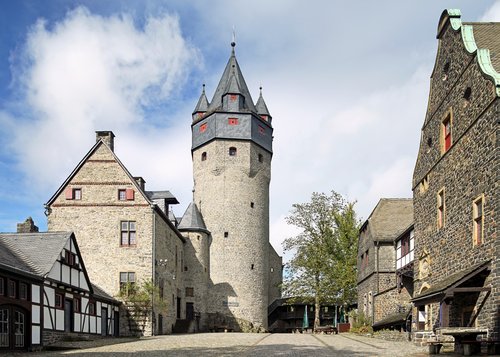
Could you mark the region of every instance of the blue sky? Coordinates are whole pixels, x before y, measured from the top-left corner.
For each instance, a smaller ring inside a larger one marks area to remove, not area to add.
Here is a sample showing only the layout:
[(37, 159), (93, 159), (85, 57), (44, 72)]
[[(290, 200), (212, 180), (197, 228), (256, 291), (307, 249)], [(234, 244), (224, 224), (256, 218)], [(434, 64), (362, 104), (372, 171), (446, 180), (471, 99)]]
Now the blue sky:
[(42, 230), (47, 229), (43, 206), (95, 142), (95, 130), (112, 130), (116, 135), (115, 152), (133, 175), (145, 177), (147, 190), (170, 190), (181, 202), (173, 211), (180, 217), (191, 199), (192, 180), (190, 146), (190, 117), (204, 82), (210, 100), (229, 56), (233, 25), (236, 31), (236, 54), (254, 101), (258, 98), (260, 85), (272, 117), (275, 131), (271, 192), (271, 242), (280, 253), (280, 241), (296, 232), (283, 221), (294, 203), (309, 201), (312, 191), (327, 192), (332, 189), (357, 202), (359, 218), (366, 219), (380, 197), (411, 197), (411, 179), (427, 102), (429, 82), (437, 47), (436, 32), (438, 19), (445, 8), (461, 8), (463, 21), (500, 21), (500, 3), (492, 1), (310, 1), (286, 0), (241, 2), (220, 0), (207, 2), (178, 0), (160, 1), (5, 1), (0, 5), (0, 232), (15, 231), (17, 223), (31, 216)]

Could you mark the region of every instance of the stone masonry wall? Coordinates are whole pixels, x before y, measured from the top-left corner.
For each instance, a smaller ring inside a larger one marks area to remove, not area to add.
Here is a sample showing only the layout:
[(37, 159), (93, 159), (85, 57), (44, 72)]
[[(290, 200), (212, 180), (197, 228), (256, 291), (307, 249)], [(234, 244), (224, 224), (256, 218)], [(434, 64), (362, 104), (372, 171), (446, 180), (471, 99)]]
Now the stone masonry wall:
[[(498, 134), (498, 103), (492, 82), (481, 72), (475, 59), (471, 61), (462, 43), (461, 34), (448, 27), (441, 39), (436, 64), (431, 83), (431, 95), (413, 179), (416, 248), (415, 277), (415, 292), (419, 293), (425, 285), (431, 287), (450, 275), (491, 260), (492, 268), (489, 278), (492, 283), (492, 291), (478, 318), (478, 324), (498, 333), (498, 308), (500, 301), (498, 259), (497, 214), (499, 210), (498, 189), (499, 175)], [(476, 246), (473, 241), (473, 201), (484, 194), (484, 243)], [(452, 118), (452, 147), (442, 155), (441, 142), (442, 121), (450, 111)], [(437, 227), (437, 195), (440, 190), (445, 191), (445, 218), (443, 228)], [(430, 274), (420, 274), (419, 269), (419, 256), (428, 252), (430, 259)], [(452, 65), (448, 75), (444, 81), (439, 72), (449, 60)], [(472, 88), (470, 100), (466, 101), (463, 96), (467, 87)], [(425, 177), (429, 187), (422, 190), (421, 183)], [(457, 321), (453, 315), (450, 320)]]
[[(271, 154), (251, 142), (245, 141), (216, 140), (193, 151), (193, 171), (195, 183), (195, 201), (213, 238), (210, 254), (212, 287), (209, 297), (208, 304), (210, 312), (246, 320), (255, 325), (267, 327), (267, 319), (269, 275), (269, 190), (271, 159)], [(228, 152), (230, 147), (234, 147), (238, 150), (236, 156), (230, 156)], [(207, 153), (207, 160), (201, 161), (202, 151)], [(262, 154), (262, 162), (259, 161), (259, 154)]]

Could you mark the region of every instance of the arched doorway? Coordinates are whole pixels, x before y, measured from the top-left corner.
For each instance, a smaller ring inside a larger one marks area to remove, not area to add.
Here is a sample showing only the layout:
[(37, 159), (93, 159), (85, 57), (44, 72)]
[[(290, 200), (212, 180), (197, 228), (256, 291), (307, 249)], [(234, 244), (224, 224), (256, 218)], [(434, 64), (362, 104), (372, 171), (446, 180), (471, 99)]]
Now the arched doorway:
[(0, 349), (24, 349), (28, 347), (27, 338), (29, 334), (29, 314), (26, 310), (14, 305), (2, 305), (0, 308)]

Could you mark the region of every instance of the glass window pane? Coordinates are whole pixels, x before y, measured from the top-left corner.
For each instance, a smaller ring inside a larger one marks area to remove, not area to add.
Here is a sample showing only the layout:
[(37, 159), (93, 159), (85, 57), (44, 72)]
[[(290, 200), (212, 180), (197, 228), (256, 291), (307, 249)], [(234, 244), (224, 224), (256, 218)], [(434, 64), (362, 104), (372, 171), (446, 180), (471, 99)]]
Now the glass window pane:
[(120, 272), (120, 283), (126, 283), (127, 281), (127, 273), (123, 272)]
[(136, 229), (136, 223), (135, 221), (131, 221), (130, 223), (129, 221), (130, 226), (130, 230), (133, 231), (137, 230)]
[(124, 231), (128, 230), (128, 222), (124, 221), (122, 221), (121, 224), (121, 230)]
[(122, 232), (121, 237), (121, 245), (127, 245), (129, 244), (128, 239), (128, 233), (126, 232)]
[(128, 275), (129, 282), (135, 282), (135, 273), (133, 272), (129, 272)]
[(130, 240), (129, 244), (136, 244), (136, 233), (135, 231), (131, 231), (130, 234)]

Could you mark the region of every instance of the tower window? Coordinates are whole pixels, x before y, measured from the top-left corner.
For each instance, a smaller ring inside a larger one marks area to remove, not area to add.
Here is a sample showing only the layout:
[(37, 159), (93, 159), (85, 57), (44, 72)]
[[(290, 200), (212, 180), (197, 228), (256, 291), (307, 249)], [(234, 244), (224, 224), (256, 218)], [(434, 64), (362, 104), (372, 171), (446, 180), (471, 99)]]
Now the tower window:
[(451, 146), (452, 144), (452, 126), (451, 113), (448, 113), (446, 117), (443, 121), (441, 126), (442, 136), (442, 152), (443, 154), (447, 152)]
[(483, 196), (478, 197), (473, 203), (473, 235), (474, 245), (478, 245), (482, 244), (483, 240), (483, 236), (484, 216), (483, 212), (484, 200)]
[(251, 202), (250, 204), (251, 208), (254, 208), (254, 202)]
[(230, 147), (229, 150), (229, 156), (236, 156), (237, 152), (237, 149), (234, 147)]
[(228, 118), (228, 124), (231, 125), (238, 125), (238, 118)]
[(464, 101), (463, 103), (463, 107), (467, 107), (468, 106), (470, 102), (471, 92), (471, 87), (467, 87), (465, 91), (464, 92), (463, 97)]
[(227, 238), (229, 234), (227, 233), (229, 232), (224, 232), (224, 237)]
[(204, 124), (201, 124), (199, 128), (199, 132), (201, 132), (202, 133), (206, 131), (207, 127), (207, 123), (202, 123)]
[(254, 264), (251, 264), (251, 270), (254, 270)]
[(437, 197), (437, 224), (438, 228), (442, 228), (444, 226), (445, 218), (445, 195), (444, 188), (438, 192)]
[(206, 161), (207, 159), (207, 153), (205, 152), (204, 151), (201, 155), (201, 161)]
[(443, 75), (442, 80), (445, 81), (448, 79), (448, 75), (450, 67), (450, 62), (448, 62), (450, 61), (446, 62), (443, 68)]
[(263, 156), (264, 155), (260, 154), (258, 156), (258, 161), (262, 163), (263, 161)]

